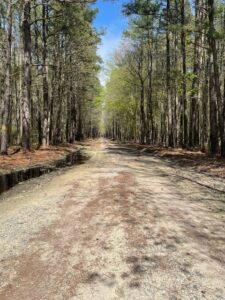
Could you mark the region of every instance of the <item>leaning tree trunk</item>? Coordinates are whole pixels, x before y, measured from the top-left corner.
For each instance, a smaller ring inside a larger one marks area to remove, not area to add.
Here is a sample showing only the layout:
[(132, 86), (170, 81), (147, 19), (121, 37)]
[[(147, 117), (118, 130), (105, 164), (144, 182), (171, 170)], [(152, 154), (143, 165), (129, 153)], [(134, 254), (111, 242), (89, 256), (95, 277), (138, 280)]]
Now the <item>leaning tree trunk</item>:
[(21, 101), (22, 119), (22, 146), (25, 151), (30, 149), (30, 115), (31, 93), (31, 43), (30, 20), (30, 0), (24, 0), (23, 11), (22, 29), (23, 37), (23, 70), (24, 74), (23, 83), (23, 93)]
[(12, 33), (12, 4), (11, 0), (8, 1), (7, 16), (7, 31), (6, 52), (6, 64), (5, 75), (4, 94), (4, 98), (2, 116), (2, 123), (1, 130), (2, 128), (1, 137), (1, 154), (5, 155), (7, 152), (9, 136), (9, 131), (10, 113), (11, 91), (11, 55)]

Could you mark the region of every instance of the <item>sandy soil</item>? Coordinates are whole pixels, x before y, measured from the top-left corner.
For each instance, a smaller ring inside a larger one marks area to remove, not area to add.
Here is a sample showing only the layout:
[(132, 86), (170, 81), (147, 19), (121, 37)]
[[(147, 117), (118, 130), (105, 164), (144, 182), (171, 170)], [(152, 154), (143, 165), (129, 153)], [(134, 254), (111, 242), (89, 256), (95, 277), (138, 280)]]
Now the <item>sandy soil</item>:
[(137, 149), (114, 144), (102, 140), (87, 149), (92, 158), (84, 164), (46, 175), (19, 185), (1, 196), (0, 203), (0, 299), (26, 300), (65, 299), (79, 300), (124, 299), (168, 300), (189, 299), (225, 299), (225, 194), (196, 183), (194, 174), (191, 178), (179, 174), (179, 168), (172, 167), (163, 160), (142, 152)]

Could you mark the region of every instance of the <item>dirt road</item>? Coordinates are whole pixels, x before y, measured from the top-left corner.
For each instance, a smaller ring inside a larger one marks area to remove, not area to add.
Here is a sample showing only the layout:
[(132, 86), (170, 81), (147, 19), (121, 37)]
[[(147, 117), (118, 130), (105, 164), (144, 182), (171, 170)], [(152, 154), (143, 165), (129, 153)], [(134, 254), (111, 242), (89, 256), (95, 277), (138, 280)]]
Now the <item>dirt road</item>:
[(67, 299), (101, 300), (122, 299), (170, 300), (183, 299), (225, 299), (225, 195), (195, 183), (194, 177), (190, 180), (181, 177), (164, 161), (125, 146), (116, 146), (103, 140), (88, 149), (91, 159), (84, 164), (21, 184), (1, 196), (0, 205), (0, 234), (1, 238), (0, 253), (0, 299), (24, 300)]

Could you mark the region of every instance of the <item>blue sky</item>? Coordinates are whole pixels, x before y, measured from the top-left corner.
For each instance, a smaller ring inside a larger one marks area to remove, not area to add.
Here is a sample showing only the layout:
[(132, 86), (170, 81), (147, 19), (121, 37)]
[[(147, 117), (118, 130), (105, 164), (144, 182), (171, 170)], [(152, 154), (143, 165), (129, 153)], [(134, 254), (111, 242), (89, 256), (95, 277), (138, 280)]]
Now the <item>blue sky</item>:
[[(112, 1), (108, 0), (102, 1), (104, 0), (98, 0), (94, 6), (98, 8), (99, 11), (94, 22), (94, 26), (99, 30), (104, 29), (105, 34), (102, 38), (102, 42), (99, 46), (98, 53), (102, 58), (104, 62), (103, 67), (108, 60), (109, 60), (112, 53), (119, 45), (121, 38), (123, 32), (127, 25), (127, 18), (123, 16), (121, 11), (123, 2), (124, 3), (128, 1), (124, 0), (116, 0)], [(100, 75), (100, 79), (103, 85), (106, 79), (103, 71)]]

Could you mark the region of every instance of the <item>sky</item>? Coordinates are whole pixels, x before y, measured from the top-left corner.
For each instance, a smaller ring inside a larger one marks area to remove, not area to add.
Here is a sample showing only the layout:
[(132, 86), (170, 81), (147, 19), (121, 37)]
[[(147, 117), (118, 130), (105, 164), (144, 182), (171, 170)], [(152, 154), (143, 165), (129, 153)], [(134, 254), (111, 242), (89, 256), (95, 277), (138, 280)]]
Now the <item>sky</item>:
[(98, 53), (103, 60), (103, 69), (100, 75), (100, 82), (104, 85), (107, 79), (107, 77), (104, 71), (104, 67), (105, 67), (108, 60), (110, 60), (111, 55), (115, 49), (119, 46), (123, 31), (126, 29), (127, 23), (127, 17), (123, 16), (121, 11), (123, 3), (128, 2), (125, 0), (116, 0), (112, 1), (108, 0), (98, 0), (94, 6), (98, 8), (99, 11), (94, 22), (94, 26), (98, 31), (103, 29), (105, 33), (102, 37), (102, 41), (98, 49)]

